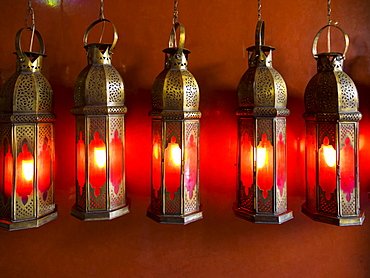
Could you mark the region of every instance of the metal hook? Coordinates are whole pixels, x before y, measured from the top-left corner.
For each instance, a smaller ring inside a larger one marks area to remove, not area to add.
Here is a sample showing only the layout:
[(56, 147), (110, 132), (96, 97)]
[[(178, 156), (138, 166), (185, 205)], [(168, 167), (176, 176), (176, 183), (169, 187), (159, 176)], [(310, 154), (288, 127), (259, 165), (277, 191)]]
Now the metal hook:
[[(32, 7), (32, 0), (28, 0), (28, 5), (26, 13), (25, 24), (25, 28), (28, 28), (33, 31), (32, 32), (30, 41), (29, 52), (32, 52), (34, 38), (35, 30), (35, 20), (34, 11)], [(31, 17), (31, 24), (32, 25), (28, 26), (28, 18)]]

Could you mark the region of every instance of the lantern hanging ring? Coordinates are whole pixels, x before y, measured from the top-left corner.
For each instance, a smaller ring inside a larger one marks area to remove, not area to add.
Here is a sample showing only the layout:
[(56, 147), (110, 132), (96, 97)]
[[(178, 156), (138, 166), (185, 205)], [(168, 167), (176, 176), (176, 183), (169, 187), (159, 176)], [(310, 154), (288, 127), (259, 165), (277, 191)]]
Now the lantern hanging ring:
[[(28, 0), (28, 5), (26, 13), (25, 24), (25, 29), (33, 31), (32, 32), (30, 41), (29, 52), (32, 52), (34, 38), (35, 30), (35, 22), (34, 11), (32, 7), (32, 0)], [(29, 17), (31, 17), (31, 24), (29, 27), (29, 23), (28, 21)]]

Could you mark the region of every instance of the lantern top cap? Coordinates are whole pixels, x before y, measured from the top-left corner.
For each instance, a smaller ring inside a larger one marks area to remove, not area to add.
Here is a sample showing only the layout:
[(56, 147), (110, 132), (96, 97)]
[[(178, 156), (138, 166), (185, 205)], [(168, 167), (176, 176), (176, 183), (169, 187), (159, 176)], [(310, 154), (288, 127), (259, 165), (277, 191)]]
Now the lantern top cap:
[[(165, 53), (172, 54), (176, 54), (178, 52), (178, 48), (177, 47), (173, 47), (171, 48), (167, 48), (162, 51)], [(183, 53), (186, 55), (191, 53), (191, 51), (187, 49), (183, 48)]]
[[(315, 59), (317, 59), (320, 55), (323, 56), (323, 55), (328, 56), (342, 56), (344, 60), (348, 50), (349, 44), (349, 38), (345, 31), (341, 28), (338, 26), (334, 24), (328, 24), (323, 27), (319, 30), (315, 36), (313, 43), (312, 49), (312, 53)], [(345, 47), (343, 53), (339, 52), (331, 52), (330, 49), (330, 34), (328, 40), (328, 47), (327, 52), (319, 53), (317, 51), (318, 41), (320, 36), (322, 32), (326, 29), (330, 30), (331, 27), (336, 28), (343, 34), (345, 42)]]

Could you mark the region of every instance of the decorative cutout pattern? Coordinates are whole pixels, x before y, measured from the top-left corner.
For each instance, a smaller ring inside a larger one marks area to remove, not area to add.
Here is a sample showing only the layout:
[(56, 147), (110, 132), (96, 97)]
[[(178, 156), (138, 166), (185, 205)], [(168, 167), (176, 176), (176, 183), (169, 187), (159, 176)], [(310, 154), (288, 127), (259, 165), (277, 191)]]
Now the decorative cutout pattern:
[(169, 71), (166, 77), (165, 88), (165, 98), (164, 96), (165, 104), (165, 109), (175, 109), (180, 110), (182, 109), (183, 95), (183, 83), (181, 73), (181, 71), (175, 69), (173, 70), (169, 70)]
[(106, 103), (106, 90), (105, 75), (104, 68), (103, 64), (98, 66), (92, 66), (89, 72), (89, 76), (87, 80), (87, 84), (86, 95), (89, 104), (93, 103), (95, 104), (97, 103), (102, 104)]
[(189, 71), (185, 70), (183, 70), (182, 72), (181, 70), (184, 79), (185, 87), (185, 105), (187, 109), (197, 109), (199, 105), (199, 101), (198, 97), (199, 93), (199, 88), (197, 83), (194, 77)]
[(255, 84), (255, 91), (256, 103), (257, 105), (266, 106), (274, 106), (274, 90), (272, 81), (272, 77), (269, 68), (265, 67), (258, 67), (257, 70)]
[(16, 205), (15, 220), (19, 220), (26, 219), (34, 217), (34, 203), (33, 196), (32, 194), (29, 198), (27, 203), (25, 204), (27, 205), (23, 205), (22, 200), (23, 199), (17, 196), (16, 199)]
[(117, 103), (123, 104), (124, 100), (124, 85), (121, 77), (119, 73), (113, 66), (109, 65), (104, 65), (104, 67), (107, 72), (108, 81), (107, 86), (108, 84), (108, 89), (109, 95), (108, 93), (109, 98), (109, 102), (113, 103)]
[(74, 91), (74, 98), (75, 106), (83, 106), (85, 103), (85, 90), (86, 78), (90, 70), (91, 66), (91, 65), (86, 66), (83, 70), (79, 75), (75, 84)]
[(94, 211), (105, 210), (107, 209), (106, 196), (106, 192), (105, 194), (106, 189), (105, 186), (101, 188), (102, 190), (100, 191), (105, 193), (101, 193), (96, 199), (93, 192), (93, 190), (90, 191), (90, 200), (89, 204), (90, 210)]
[[(10, 219), (11, 217), (11, 199), (9, 198), (4, 198), (1, 193), (0, 196), (0, 218)], [(7, 201), (6, 203), (4, 202)]]
[(38, 107), (36, 109), (40, 111), (51, 111), (52, 101), (53, 92), (49, 83), (44, 76), (40, 73), (39, 73), (34, 74), (34, 75), (37, 87), (37, 103)]
[(38, 217), (49, 213), (53, 211), (55, 209), (55, 205), (53, 202), (53, 187), (51, 187), (48, 191), (46, 200), (44, 202), (43, 198), (42, 193), (38, 192), (38, 198), (39, 208)]
[(282, 77), (279, 72), (274, 69), (275, 68), (270, 68), (270, 71), (275, 82), (274, 86), (275, 88), (276, 102), (277, 106), (281, 107), (285, 107), (287, 102), (287, 90), (286, 85), (283, 78)]
[(337, 71), (339, 72), (335, 72), (338, 82), (340, 91), (339, 95), (340, 99), (340, 104), (341, 110), (344, 109), (352, 109), (357, 110), (357, 91), (355, 86), (353, 82), (349, 76), (345, 73), (341, 71)]
[(165, 192), (165, 214), (174, 215), (174, 214), (177, 215), (181, 214), (181, 196), (180, 191), (181, 193), (181, 187), (179, 187), (177, 192), (175, 192), (174, 197), (175, 195), (173, 202), (170, 197), (170, 192)]
[(18, 85), (16, 93), (16, 110), (19, 111), (31, 111), (35, 110), (35, 84), (33, 76), (35, 76), (32, 74), (21, 74), (19, 77), (18, 81)]
[(356, 191), (355, 189), (353, 193), (351, 193), (351, 195), (350, 202), (347, 202), (345, 194), (341, 194), (341, 216), (353, 216), (358, 214), (356, 210)]
[(272, 190), (270, 190), (268, 191), (268, 195), (266, 199), (262, 196), (263, 191), (258, 188), (258, 212), (260, 212), (265, 213), (263, 212), (269, 213), (273, 213), (273, 205)]
[(238, 86), (238, 93), (239, 105), (242, 106), (250, 106), (254, 104), (254, 81), (256, 72), (256, 68), (249, 68), (244, 74), (241, 79)]
[(16, 72), (5, 82), (3, 86), (2, 91), (0, 91), (2, 98), (2, 102), (0, 102), (0, 111), (10, 111), (14, 108), (12, 106), (13, 100), (13, 96), (15, 85), (20, 74), (19, 72)]
[(165, 78), (169, 70), (165, 69), (158, 75), (154, 82), (152, 89), (152, 105), (153, 109), (163, 109), (163, 98), (164, 86)]
[(322, 190), (320, 186), (319, 189), (319, 208), (318, 206), (319, 211), (333, 215), (337, 216), (337, 198), (336, 194), (331, 194), (331, 196), (332, 196), (330, 200), (327, 200), (325, 196), (325, 191)]

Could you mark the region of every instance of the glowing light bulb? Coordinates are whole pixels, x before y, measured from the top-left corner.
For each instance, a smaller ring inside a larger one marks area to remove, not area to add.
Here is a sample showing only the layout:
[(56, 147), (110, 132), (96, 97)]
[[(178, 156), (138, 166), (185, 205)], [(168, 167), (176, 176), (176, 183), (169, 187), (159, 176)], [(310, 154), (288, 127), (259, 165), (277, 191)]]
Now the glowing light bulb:
[(22, 163), (22, 174), (23, 178), (27, 181), (31, 181), (33, 179), (34, 165), (34, 161), (33, 159), (31, 160), (23, 160)]
[(260, 169), (264, 167), (266, 165), (267, 161), (267, 152), (266, 148), (262, 147), (257, 147), (257, 168)]
[(330, 167), (334, 167), (336, 164), (336, 153), (333, 147), (329, 145), (330, 146), (323, 146), (323, 151), (324, 157), (326, 164)]
[(171, 160), (173, 164), (173, 165), (178, 166), (182, 165), (181, 164), (181, 150), (178, 145), (179, 144), (174, 144), (172, 145), (171, 146)]
[(104, 147), (95, 147), (94, 150), (94, 162), (97, 167), (102, 168), (106, 166), (106, 148)]

